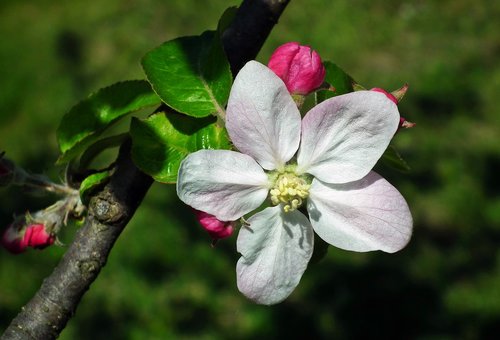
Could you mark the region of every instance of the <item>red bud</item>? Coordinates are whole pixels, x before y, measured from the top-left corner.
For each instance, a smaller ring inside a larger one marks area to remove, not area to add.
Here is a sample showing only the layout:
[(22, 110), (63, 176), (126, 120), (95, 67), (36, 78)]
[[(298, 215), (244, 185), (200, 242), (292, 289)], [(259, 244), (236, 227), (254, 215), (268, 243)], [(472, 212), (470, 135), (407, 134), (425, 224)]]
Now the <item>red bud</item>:
[(215, 216), (202, 211), (195, 210), (193, 209), (196, 215), (197, 219), (202, 226), (209, 234), (214, 240), (216, 240), (228, 237), (232, 234), (233, 230), (233, 222), (226, 222), (218, 220)]
[(321, 86), (324, 80), (326, 72), (318, 53), (307, 46), (302, 46), (295, 42), (289, 42), (277, 48), (272, 55), (267, 66), (277, 75), (282, 79), (291, 94), (307, 95)]

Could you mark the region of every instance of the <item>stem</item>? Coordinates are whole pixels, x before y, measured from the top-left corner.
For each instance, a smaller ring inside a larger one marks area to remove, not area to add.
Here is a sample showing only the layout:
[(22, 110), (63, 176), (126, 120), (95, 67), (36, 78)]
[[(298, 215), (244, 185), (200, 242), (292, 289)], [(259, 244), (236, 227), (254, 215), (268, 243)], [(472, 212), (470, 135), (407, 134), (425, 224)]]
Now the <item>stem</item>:
[[(116, 170), (105, 187), (91, 198), (88, 217), (86, 223), (77, 233), (74, 240), (58, 265), (50, 276), (45, 279), (40, 289), (9, 325), (1, 339), (53, 339), (57, 337), (74, 314), (82, 296), (86, 292), (105, 264), (114, 243), (137, 209), (151, 185), (153, 180), (135, 167), (130, 156), (131, 141), (127, 140), (122, 144), (116, 164)], [(254, 59), (285, 7), (289, 1), (269, 0), (244, 0), (237, 13), (234, 21), (223, 35), (223, 43), (235, 75), (248, 60)]]
[(46, 191), (64, 195), (73, 195), (79, 191), (70, 187), (54, 183), (47, 180), (39, 176), (35, 175), (28, 175), (24, 184), (23, 182), (23, 186), (27, 186), (32, 187), (38, 189), (42, 189)]
[(50, 276), (45, 280), (37, 293), (12, 322), (3, 335), (1, 339), (55, 339), (64, 328), (68, 320), (73, 316), (81, 298), (95, 279), (106, 262), (110, 251), (114, 243), (136, 210), (152, 183), (152, 179), (138, 170), (134, 165), (130, 157), (131, 140), (122, 145), (117, 161), (116, 171), (102, 191), (91, 198), (88, 217), (84, 226), (78, 231), (74, 240), (58, 265)]
[(227, 28), (222, 37), (225, 50), (228, 57), (234, 77), (242, 67), (250, 60), (255, 59), (257, 55), (275, 24), (277, 24), (279, 18), (290, 0), (245, 0), (241, 5), (232, 24)]

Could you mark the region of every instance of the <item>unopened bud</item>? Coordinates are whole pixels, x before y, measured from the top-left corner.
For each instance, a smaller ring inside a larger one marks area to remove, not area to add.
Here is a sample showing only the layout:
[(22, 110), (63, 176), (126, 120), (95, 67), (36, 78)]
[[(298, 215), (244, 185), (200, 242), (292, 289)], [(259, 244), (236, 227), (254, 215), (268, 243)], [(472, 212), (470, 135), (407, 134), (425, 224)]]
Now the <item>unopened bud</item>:
[(220, 221), (214, 216), (205, 212), (197, 210), (194, 210), (197, 219), (203, 228), (208, 232), (212, 239), (216, 240), (228, 237), (233, 233), (233, 226), (234, 222), (228, 221), (230, 222)]
[(373, 88), (369, 91), (373, 91), (382, 93), (386, 95), (388, 99), (389, 99), (397, 105), (398, 104), (398, 100), (393, 94), (388, 92), (385, 90), (381, 88)]
[(1, 241), (2, 246), (12, 253), (17, 254), (24, 252), (28, 246), (37, 249), (42, 249), (53, 244), (55, 240), (55, 236), (48, 233), (47, 232), (43, 224), (31, 224), (26, 226), (21, 223), (13, 223), (3, 233)]
[(27, 242), (27, 246), (38, 249), (42, 249), (53, 244), (55, 240), (55, 236), (51, 234), (47, 233), (45, 226), (42, 224), (32, 224), (27, 227), (26, 232), (24, 238)]
[(283, 80), (288, 90), (291, 94), (306, 95), (319, 88), (323, 83), (326, 73), (325, 68), (318, 53), (307, 46), (300, 45), (296, 42), (289, 42), (278, 47), (274, 52), (270, 58), (268, 66), (275, 74)]
[(27, 247), (27, 243), (24, 239), (24, 232), (25, 232), (24, 228), (19, 229), (17, 225), (14, 223), (7, 228), (3, 231), (2, 237), (0, 241), (3, 247), (13, 254), (17, 254), (21, 253), (25, 251)]
[(398, 89), (390, 93), (385, 90), (381, 88), (372, 88), (371, 91), (374, 91), (383, 93), (392, 101), (396, 104), (398, 104), (403, 98), (407, 91), (410, 85), (406, 84), (405, 85)]
[[(408, 84), (405, 84), (403, 87), (390, 93), (380, 88), (372, 88), (371, 91), (374, 91), (382, 93), (386, 95), (388, 99), (389, 99), (397, 105), (399, 102), (403, 97), (407, 91), (408, 89)], [(414, 127), (417, 124), (407, 121), (404, 117), (400, 117), (400, 121), (399, 123), (398, 130), (402, 128), (406, 129)]]

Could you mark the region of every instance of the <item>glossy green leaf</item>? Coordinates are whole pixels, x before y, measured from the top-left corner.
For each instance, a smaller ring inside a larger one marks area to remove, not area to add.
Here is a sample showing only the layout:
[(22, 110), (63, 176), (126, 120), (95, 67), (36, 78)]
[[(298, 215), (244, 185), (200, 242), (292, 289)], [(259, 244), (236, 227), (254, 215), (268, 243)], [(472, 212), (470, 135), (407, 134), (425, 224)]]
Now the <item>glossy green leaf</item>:
[(105, 129), (128, 113), (152, 106), (159, 105), (161, 102), (159, 98), (152, 90), (150, 85), (146, 81), (139, 80), (121, 82), (102, 89), (82, 101), (71, 109), (63, 118), (57, 132), (57, 138), (61, 154), (57, 162), (59, 164), (67, 163), (84, 151), (88, 146), (94, 142), (97, 138)]
[(217, 32), (207, 31), (198, 36), (181, 37), (167, 42), (145, 55), (142, 61), (142, 65), (148, 79), (156, 92), (166, 104), (177, 111), (195, 117), (205, 117), (211, 115), (217, 115), (224, 118), (225, 113), (224, 108), (227, 102), (232, 81), (230, 68)]
[(334, 87), (335, 91), (325, 90), (317, 91), (316, 96), (317, 104), (329, 98), (340, 95), (355, 91), (354, 90), (353, 85), (355, 83), (351, 76), (350, 76), (344, 71), (334, 63), (329, 61), (325, 61), (324, 64), (326, 71), (325, 81)]
[(143, 120), (133, 118), (130, 131), (132, 138), (132, 157), (135, 164), (143, 171), (153, 177), (156, 181), (167, 183), (175, 183), (180, 162), (190, 153), (202, 149), (229, 149), (230, 145), (226, 130), (217, 125), (215, 117), (196, 118), (176, 113), (165, 113), (161, 112), (153, 115)]
[(387, 148), (379, 161), (380, 162), (384, 165), (397, 170), (401, 172), (409, 172), (411, 168), (409, 166), (407, 163), (401, 156), (394, 146), (390, 145)]
[(129, 138), (129, 132), (121, 134), (112, 136), (100, 139), (95, 142), (87, 148), (81, 156), (78, 168), (81, 169), (86, 169), (94, 159), (98, 156), (104, 151), (110, 148), (117, 147), (121, 145), (123, 141), (125, 141), (128, 136)]
[(83, 203), (87, 205), (90, 197), (92, 193), (103, 186), (108, 182), (110, 175), (110, 171), (105, 171), (101, 172), (95, 173), (89, 176), (84, 179), (80, 186), (80, 197)]

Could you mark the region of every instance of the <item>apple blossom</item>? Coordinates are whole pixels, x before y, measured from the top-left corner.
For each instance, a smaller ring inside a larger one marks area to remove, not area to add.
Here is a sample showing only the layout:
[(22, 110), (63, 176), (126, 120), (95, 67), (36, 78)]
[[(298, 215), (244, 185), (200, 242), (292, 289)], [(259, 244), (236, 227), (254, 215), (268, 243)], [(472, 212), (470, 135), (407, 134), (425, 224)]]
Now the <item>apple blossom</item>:
[(392, 253), (404, 247), (411, 237), (412, 219), (407, 203), (398, 191), (382, 177), (371, 170), (386, 149), (398, 126), (400, 116), (396, 105), (383, 94), (373, 91), (360, 91), (328, 99), (311, 109), (302, 119), (297, 107), (283, 82), (269, 68), (251, 60), (241, 70), (235, 79), (227, 106), (226, 127), (233, 144), (240, 151), (216, 150), (201, 150), (191, 154), (182, 161), (178, 174), (177, 193), (181, 200), (196, 209), (202, 210), (222, 221), (234, 221), (260, 207), (267, 199), (270, 206), (252, 215), (238, 232), (237, 249), (241, 256), (237, 264), (237, 284), (240, 291), (255, 302), (263, 304), (275, 304), (285, 299), (297, 286), (313, 252), (314, 232), (328, 243), (342, 249), (360, 252), (378, 250)]
[(290, 42), (280, 46), (274, 51), (269, 60), (268, 67), (279, 77), (283, 80), (289, 92), (293, 94), (306, 95), (321, 86), (324, 80), (326, 72), (325, 68), (318, 53), (307, 46), (300, 45), (296, 42)]

